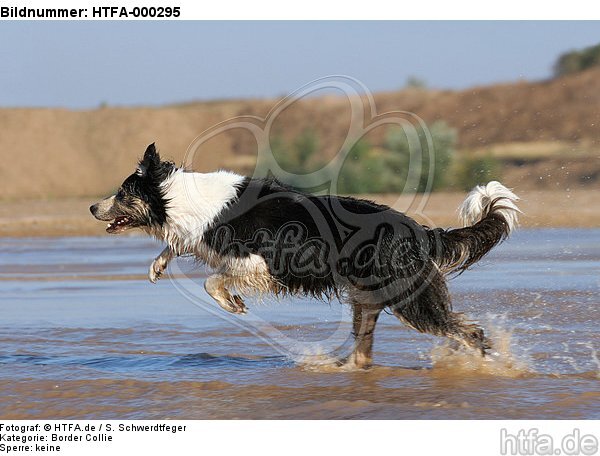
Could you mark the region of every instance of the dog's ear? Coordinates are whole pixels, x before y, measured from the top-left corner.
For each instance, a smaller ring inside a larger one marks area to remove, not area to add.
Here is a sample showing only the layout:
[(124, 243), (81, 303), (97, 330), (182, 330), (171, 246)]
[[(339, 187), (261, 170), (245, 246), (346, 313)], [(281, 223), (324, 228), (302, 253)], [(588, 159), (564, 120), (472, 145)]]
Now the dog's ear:
[(160, 165), (161, 160), (158, 151), (156, 150), (155, 143), (151, 143), (147, 148), (144, 154), (143, 158), (140, 162), (136, 171), (136, 175), (144, 176), (150, 171), (154, 168)]

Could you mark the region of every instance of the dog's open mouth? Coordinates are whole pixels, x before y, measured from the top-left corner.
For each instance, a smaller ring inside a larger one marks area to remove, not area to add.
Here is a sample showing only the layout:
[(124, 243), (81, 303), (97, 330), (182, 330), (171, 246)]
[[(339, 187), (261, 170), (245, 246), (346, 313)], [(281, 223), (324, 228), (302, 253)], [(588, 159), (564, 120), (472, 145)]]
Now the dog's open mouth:
[(107, 224), (106, 232), (113, 234), (121, 232), (133, 227), (133, 222), (126, 216), (120, 216), (115, 218), (115, 220)]

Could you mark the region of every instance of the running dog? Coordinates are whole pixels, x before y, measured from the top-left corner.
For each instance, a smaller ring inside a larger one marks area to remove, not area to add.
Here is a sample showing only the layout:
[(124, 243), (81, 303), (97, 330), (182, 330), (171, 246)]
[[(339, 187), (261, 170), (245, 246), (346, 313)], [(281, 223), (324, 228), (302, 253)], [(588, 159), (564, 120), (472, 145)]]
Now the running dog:
[(166, 243), (166, 247), (152, 263), (149, 270), (149, 279), (153, 284), (159, 279), (170, 261), (177, 256), (190, 254), (216, 272), (205, 280), (205, 290), (224, 310), (236, 314), (245, 314), (247, 309), (242, 296), (270, 293), (280, 296), (299, 295), (330, 299), (336, 297), (352, 307), (354, 345), (353, 352), (345, 361), (363, 369), (371, 366), (374, 331), (380, 313), (386, 309), (408, 326), (421, 332), (448, 337), (484, 354), (491, 346), (482, 328), (453, 312), (446, 281), (448, 275), (461, 273), (478, 261), (511, 233), (518, 223), (517, 196), (497, 181), (475, 187), (458, 210), (465, 227), (454, 229), (430, 228), (419, 224), (409, 217), (386, 206), (362, 199), (329, 195), (317, 196), (305, 193), (274, 180), (249, 178), (226, 171), (199, 173), (188, 171), (160, 158), (155, 145), (150, 144), (134, 173), (125, 179), (116, 194), (91, 206), (90, 211), (97, 219), (108, 222), (107, 233), (120, 233), (136, 227)]

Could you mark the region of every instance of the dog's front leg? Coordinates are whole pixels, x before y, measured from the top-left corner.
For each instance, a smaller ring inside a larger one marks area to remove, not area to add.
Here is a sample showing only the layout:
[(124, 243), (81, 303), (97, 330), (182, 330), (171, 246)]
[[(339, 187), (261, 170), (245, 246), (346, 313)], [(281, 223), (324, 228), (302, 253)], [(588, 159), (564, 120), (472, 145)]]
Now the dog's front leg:
[(158, 257), (156, 257), (150, 266), (148, 276), (150, 282), (155, 283), (159, 280), (162, 274), (166, 268), (169, 262), (175, 257), (175, 253), (170, 247), (166, 247), (160, 254)]
[(239, 295), (232, 295), (228, 289), (226, 288), (230, 278), (225, 274), (214, 274), (207, 278), (204, 285), (206, 291), (223, 309), (231, 313), (238, 314), (243, 314), (247, 313), (247, 309), (242, 299)]

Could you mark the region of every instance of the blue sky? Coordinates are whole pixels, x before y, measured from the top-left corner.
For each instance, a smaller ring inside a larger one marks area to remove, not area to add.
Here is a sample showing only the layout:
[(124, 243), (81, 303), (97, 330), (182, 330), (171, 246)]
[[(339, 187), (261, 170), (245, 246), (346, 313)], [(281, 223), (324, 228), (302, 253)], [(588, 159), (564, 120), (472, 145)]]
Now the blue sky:
[(402, 87), (410, 76), (420, 77), (431, 87), (453, 89), (504, 81), (545, 79), (550, 76), (555, 59), (561, 52), (600, 43), (600, 22), (324, 22), (5, 22), (0, 27), (0, 106), (35, 106), (89, 108), (104, 103), (111, 105), (156, 105), (188, 101), (227, 98), (277, 96), (286, 94), (316, 78), (332, 74), (344, 74), (359, 79), (372, 91), (393, 90)]

